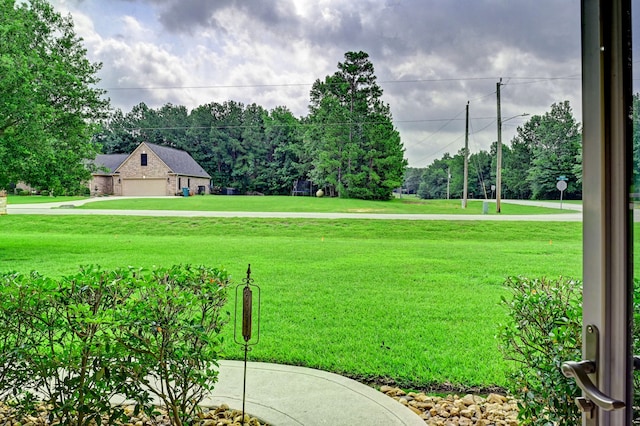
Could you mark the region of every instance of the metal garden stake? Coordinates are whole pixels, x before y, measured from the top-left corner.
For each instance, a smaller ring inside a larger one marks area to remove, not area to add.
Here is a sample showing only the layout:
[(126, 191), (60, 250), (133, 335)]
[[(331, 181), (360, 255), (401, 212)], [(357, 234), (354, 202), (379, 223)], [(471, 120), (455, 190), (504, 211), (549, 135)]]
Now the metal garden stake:
[[(247, 362), (248, 354), (250, 347), (256, 345), (259, 341), (260, 309), (260, 286), (254, 285), (251, 276), (250, 263), (247, 270), (247, 276), (243, 280), (243, 284), (236, 286), (236, 299), (234, 321), (234, 341), (238, 344), (244, 346), (244, 373), (243, 392), (242, 415), (242, 424), (245, 424), (245, 404), (246, 390)], [(242, 311), (241, 338), (238, 334), (238, 311), (240, 302)], [(256, 329), (255, 338), (251, 335), (255, 316)], [(254, 291), (257, 297), (256, 308), (254, 311)], [(240, 291), (242, 288), (242, 295), (240, 298)]]

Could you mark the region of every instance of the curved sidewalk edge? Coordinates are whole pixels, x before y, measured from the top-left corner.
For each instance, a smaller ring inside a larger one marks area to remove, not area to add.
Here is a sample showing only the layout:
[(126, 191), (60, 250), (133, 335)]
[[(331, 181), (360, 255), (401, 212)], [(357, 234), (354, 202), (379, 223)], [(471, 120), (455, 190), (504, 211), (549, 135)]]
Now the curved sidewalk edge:
[[(385, 426), (403, 425), (414, 426), (424, 426), (424, 422), (420, 417), (404, 406), (386, 395), (370, 387), (345, 377), (335, 374), (309, 368), (275, 364), (249, 362), (247, 370), (246, 412), (276, 426), (354, 425)], [(222, 360), (220, 364), (219, 380), (210, 396), (202, 404), (219, 406), (224, 403), (235, 409), (242, 410), (242, 400), (244, 365), (243, 361), (228, 361)]]

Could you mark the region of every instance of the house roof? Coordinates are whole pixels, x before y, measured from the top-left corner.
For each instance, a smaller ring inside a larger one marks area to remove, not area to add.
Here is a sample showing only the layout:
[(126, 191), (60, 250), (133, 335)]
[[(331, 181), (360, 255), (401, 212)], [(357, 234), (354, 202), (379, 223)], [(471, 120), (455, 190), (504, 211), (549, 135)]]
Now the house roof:
[(189, 153), (176, 149), (145, 142), (145, 143), (175, 174), (198, 177), (212, 178), (209, 174), (193, 159)]
[(93, 162), (96, 166), (101, 167), (108, 169), (108, 172), (101, 171), (97, 171), (96, 174), (106, 173), (109, 174), (113, 174), (118, 167), (129, 157), (129, 154), (98, 154)]
[[(196, 177), (212, 178), (187, 152), (146, 142), (144, 144), (151, 150), (170, 168), (173, 174)], [(114, 174), (117, 170), (132, 154), (98, 154), (93, 162), (96, 166), (108, 169), (108, 171), (98, 171), (93, 174)]]

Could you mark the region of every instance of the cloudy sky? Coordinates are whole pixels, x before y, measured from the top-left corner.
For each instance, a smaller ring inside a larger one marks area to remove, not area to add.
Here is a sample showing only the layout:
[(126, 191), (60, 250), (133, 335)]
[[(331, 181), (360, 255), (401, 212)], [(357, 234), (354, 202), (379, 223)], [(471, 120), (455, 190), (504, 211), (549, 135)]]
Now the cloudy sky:
[(107, 90), (113, 106), (127, 112), (141, 101), (154, 108), (170, 103), (192, 109), (205, 103), (232, 100), (246, 104), (256, 103), (268, 109), (284, 104), (297, 116), (307, 115), (311, 83), (335, 72), (346, 51), (365, 51), (370, 55), (385, 101), (390, 105), (396, 127), (400, 132), (410, 167), (424, 167), (447, 152), (454, 154), (464, 146), (465, 104), (470, 101), (470, 152), (486, 149), (496, 138), (496, 84), (502, 77), (503, 142), (508, 143), (526, 117), (508, 118), (523, 114), (544, 114), (553, 103), (569, 100), (580, 122), (580, 0), (161, 0), (51, 0), (58, 11), (73, 16), (78, 34), (84, 38), (90, 60), (103, 62), (101, 87)]

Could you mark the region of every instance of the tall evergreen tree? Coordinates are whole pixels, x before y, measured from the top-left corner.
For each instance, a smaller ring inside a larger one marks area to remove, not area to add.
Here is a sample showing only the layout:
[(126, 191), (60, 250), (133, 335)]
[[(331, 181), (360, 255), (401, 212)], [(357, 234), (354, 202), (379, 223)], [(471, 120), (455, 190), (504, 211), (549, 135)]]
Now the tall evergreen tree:
[(265, 136), (267, 145), (266, 162), (262, 179), (266, 185), (266, 193), (283, 195), (290, 194), (295, 181), (303, 179), (308, 169), (303, 162), (303, 145), (300, 121), (285, 107), (275, 107), (265, 118)]
[(368, 199), (389, 199), (394, 188), (401, 186), (405, 167), (404, 150), (398, 133), (393, 126), (389, 106), (381, 101), (382, 90), (377, 84), (373, 66), (366, 52), (346, 52), (345, 61), (338, 64), (338, 71), (331, 76), (327, 76), (323, 82), (317, 80), (313, 85), (310, 96), (310, 128), (306, 135), (306, 140), (313, 166), (311, 176), (315, 181), (325, 185), (336, 191), (338, 196)]
[(210, 104), (200, 105), (189, 113), (189, 128), (186, 135), (190, 153), (195, 160), (212, 176), (212, 181), (216, 186), (220, 186), (220, 176), (215, 173), (218, 169), (218, 162), (219, 158), (215, 155), (214, 150), (217, 132), (217, 122), (213, 112), (214, 108), (214, 104)]
[(344, 177), (347, 165), (347, 140), (345, 135), (349, 133), (348, 118), (348, 111), (341, 105), (336, 97), (329, 95), (318, 101), (318, 107), (309, 120), (309, 125), (306, 133), (308, 156), (311, 160), (312, 167), (309, 173), (309, 177), (318, 184), (327, 187), (330, 196), (339, 195), (344, 195), (346, 179)]
[(266, 166), (267, 144), (265, 136), (264, 119), (268, 112), (262, 107), (254, 103), (246, 106), (243, 110), (242, 117), (241, 140), (239, 153), (234, 163), (233, 174), (235, 185), (242, 189), (242, 191), (253, 191), (264, 192), (266, 189), (266, 183), (262, 178), (262, 171)]

